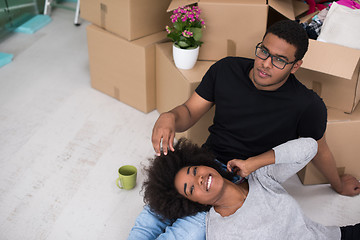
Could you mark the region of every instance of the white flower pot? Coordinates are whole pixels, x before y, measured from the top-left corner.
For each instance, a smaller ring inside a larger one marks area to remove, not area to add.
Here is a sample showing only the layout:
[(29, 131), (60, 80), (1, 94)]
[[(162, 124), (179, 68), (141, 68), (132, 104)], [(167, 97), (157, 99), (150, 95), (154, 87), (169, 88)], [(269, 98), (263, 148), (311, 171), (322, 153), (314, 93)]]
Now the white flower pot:
[(176, 67), (180, 69), (190, 69), (194, 67), (196, 63), (198, 57), (199, 51), (199, 45), (197, 48), (193, 49), (182, 49), (175, 46), (175, 44), (173, 44), (173, 57)]

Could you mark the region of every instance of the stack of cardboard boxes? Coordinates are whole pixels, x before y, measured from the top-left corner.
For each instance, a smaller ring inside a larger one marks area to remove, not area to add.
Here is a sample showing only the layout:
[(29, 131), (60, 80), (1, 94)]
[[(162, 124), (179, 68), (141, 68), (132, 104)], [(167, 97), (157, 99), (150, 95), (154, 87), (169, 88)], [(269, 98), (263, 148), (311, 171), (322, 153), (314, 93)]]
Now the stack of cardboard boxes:
[[(303, 60), (302, 66), (295, 75), (307, 87), (314, 90), (324, 101), (328, 109), (328, 121), (326, 135), (327, 142), (331, 151), (333, 154), (340, 174), (346, 173), (354, 176), (360, 179), (360, 106), (358, 106), (360, 98), (360, 50), (350, 48), (339, 45), (310, 40), (309, 49)], [(327, 183), (327, 181), (321, 173), (311, 163), (297, 174), (304, 184), (312, 184)]]
[[(204, 43), (200, 49), (199, 59), (192, 70), (180, 70), (175, 67), (172, 56), (172, 43), (164, 40), (165, 32), (145, 37), (149, 32), (144, 35), (144, 30), (136, 27), (136, 23), (147, 23), (138, 12), (149, 8), (147, 0), (112, 0), (90, 0), (82, 5), (81, 16), (95, 24), (88, 28), (88, 35), (91, 81), (94, 87), (144, 112), (148, 112), (155, 108), (161, 113), (167, 111), (184, 102), (189, 98), (210, 66), (220, 59), (227, 56), (240, 56), (254, 58), (254, 50), (257, 43), (261, 41), (267, 27), (274, 22), (283, 19), (299, 19), (305, 22), (310, 16), (304, 16), (309, 6), (300, 0), (192, 0), (152, 1), (152, 6), (162, 6), (162, 12), (157, 12), (157, 17), (164, 16), (164, 20), (159, 21), (159, 31), (168, 24), (169, 12), (177, 7), (197, 3), (202, 12), (202, 17), (206, 24), (202, 39)], [(309, 88), (314, 89), (324, 100), (328, 108), (328, 119), (327, 140), (336, 160), (339, 171), (352, 174), (360, 179), (360, 161), (355, 157), (360, 155), (360, 107), (356, 108), (360, 98), (359, 69), (360, 50), (353, 49), (331, 44), (310, 40), (310, 45), (302, 67), (295, 75)], [(208, 128), (212, 123), (214, 108), (188, 131), (176, 135), (177, 138), (184, 136), (199, 144), (203, 143), (208, 135)], [(298, 175), (304, 184), (326, 183), (325, 179), (310, 163)], [(127, 18), (122, 20), (118, 19), (125, 11)], [(119, 6), (111, 10), (110, 3)], [(118, 12), (110, 17), (112, 11)], [(141, 1), (143, 5), (135, 5)], [(151, 45), (151, 50), (146, 50)]]
[(165, 26), (170, 24), (170, 13), (166, 12), (171, 0), (86, 0), (81, 3), (80, 12), (82, 18), (92, 23), (87, 28), (88, 45), (91, 80), (92, 87), (113, 97), (141, 111), (146, 113), (154, 110), (156, 106), (155, 93), (155, 44), (158, 43), (168, 41), (166, 37)]

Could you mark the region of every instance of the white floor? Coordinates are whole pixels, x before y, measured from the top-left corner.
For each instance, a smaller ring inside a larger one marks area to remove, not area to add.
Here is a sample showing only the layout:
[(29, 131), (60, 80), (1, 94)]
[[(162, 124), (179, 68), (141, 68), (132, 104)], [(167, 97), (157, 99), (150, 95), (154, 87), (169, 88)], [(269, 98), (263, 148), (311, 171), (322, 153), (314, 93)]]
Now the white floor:
[[(52, 14), (52, 22), (34, 34), (30, 35), (17, 33), (0, 42), (0, 51), (14, 54), (13, 61), (0, 69), (0, 240), (79, 239), (126, 239), (136, 217), (142, 209), (141, 184), (144, 178), (141, 169), (153, 154), (150, 138), (153, 125), (159, 114), (156, 110), (146, 115), (90, 87), (86, 32), (86, 21), (79, 28), (73, 25), (74, 12), (62, 9), (55, 9)], [(285, 187), (299, 202), (308, 216), (321, 223), (329, 225), (345, 225), (360, 222), (360, 197), (344, 197), (333, 192), (328, 185), (303, 186), (295, 175), (285, 183)], [(138, 167), (138, 183), (135, 189), (128, 191), (118, 189), (115, 184), (118, 168), (125, 164), (132, 164)]]

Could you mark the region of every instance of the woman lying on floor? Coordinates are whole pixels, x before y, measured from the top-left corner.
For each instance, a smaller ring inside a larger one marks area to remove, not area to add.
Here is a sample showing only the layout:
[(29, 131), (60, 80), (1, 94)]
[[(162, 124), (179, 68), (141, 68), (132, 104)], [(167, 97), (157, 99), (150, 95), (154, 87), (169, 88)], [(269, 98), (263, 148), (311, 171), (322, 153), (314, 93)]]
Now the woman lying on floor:
[(196, 214), (201, 211), (208, 211), (206, 218), (206, 239), (337, 239), (360, 239), (360, 225), (341, 227), (327, 227), (312, 221), (306, 217), (295, 200), (286, 191), (280, 184), (286, 180), (306, 165), (317, 154), (317, 142), (311, 138), (300, 138), (280, 145), (267, 152), (255, 157), (245, 160), (235, 160), (229, 161), (227, 167), (229, 171), (236, 169), (237, 174), (243, 177), (248, 176), (248, 181), (237, 184), (230, 181), (234, 173), (228, 172), (219, 164), (213, 160), (213, 156), (205, 150), (183, 139), (178, 142), (173, 152), (154, 158), (146, 170), (148, 178), (144, 183), (144, 200), (150, 207), (154, 211), (165, 219), (175, 219)]

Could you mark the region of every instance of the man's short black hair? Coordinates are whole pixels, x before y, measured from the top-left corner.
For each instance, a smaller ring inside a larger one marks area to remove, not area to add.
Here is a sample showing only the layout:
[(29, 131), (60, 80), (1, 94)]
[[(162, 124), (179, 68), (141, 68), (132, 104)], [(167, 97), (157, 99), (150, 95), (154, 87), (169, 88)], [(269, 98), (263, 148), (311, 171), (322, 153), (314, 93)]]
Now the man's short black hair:
[(263, 38), (264, 39), (267, 34), (271, 33), (282, 39), (283, 39), (288, 43), (296, 47), (297, 51), (296, 49), (295, 56), (296, 60), (301, 60), (304, 56), (308, 49), (309, 42), (307, 33), (306, 32), (303, 28), (298, 22), (291, 20), (283, 20), (275, 23), (268, 28)]

